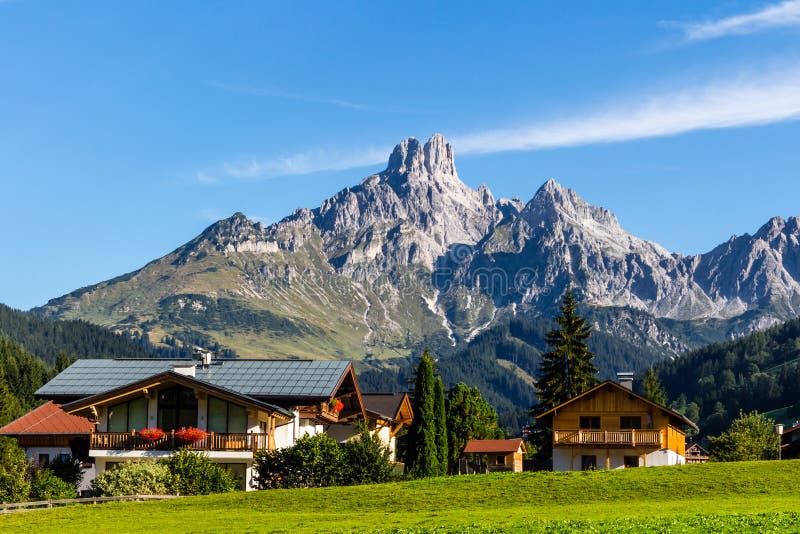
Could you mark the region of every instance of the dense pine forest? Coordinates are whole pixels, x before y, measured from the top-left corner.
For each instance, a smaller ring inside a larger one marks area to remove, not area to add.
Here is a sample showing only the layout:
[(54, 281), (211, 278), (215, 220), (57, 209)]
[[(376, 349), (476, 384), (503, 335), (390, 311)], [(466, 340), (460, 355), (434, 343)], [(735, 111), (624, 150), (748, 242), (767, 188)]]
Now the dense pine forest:
[(0, 304), (0, 426), (25, 413), (40, 403), (32, 395), (38, 388), (71, 362), (73, 358), (146, 357), (176, 355), (183, 355), (185, 351), (177, 347), (154, 349), (145, 337), (120, 335), (104, 328), (80, 320), (57, 321), (45, 320)]
[(798, 386), (800, 382), (800, 319), (795, 319), (761, 332), (757, 332), (737, 340), (713, 344), (673, 360), (660, 363), (655, 368), (675, 408), (685, 412), (690, 418), (697, 416), (702, 435), (714, 435), (725, 429), (741, 410), (745, 411), (756, 410), (763, 412), (785, 407), (795, 407), (790, 412), (800, 416), (800, 403), (798, 399)]
[(48, 320), (39, 318), (29, 313), (16, 310), (0, 304), (0, 333), (51, 365), (55, 364), (58, 354), (64, 352), (71, 355), (79, 355), (83, 358), (118, 357), (150, 357), (153, 352), (152, 347), (148, 346), (142, 340), (119, 335), (105, 328), (80, 320)]

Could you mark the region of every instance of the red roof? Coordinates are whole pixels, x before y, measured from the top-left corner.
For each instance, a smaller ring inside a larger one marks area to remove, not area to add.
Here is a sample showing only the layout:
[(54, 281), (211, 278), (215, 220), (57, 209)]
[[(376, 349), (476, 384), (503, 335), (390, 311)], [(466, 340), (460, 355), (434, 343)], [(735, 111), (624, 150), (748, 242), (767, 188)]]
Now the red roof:
[(5, 426), (0, 429), (0, 435), (58, 434), (89, 434), (95, 425), (85, 418), (69, 414), (63, 411), (60, 406), (49, 401)]
[(469, 440), (464, 449), (464, 453), (508, 453), (517, 452), (520, 448), (524, 451), (523, 439), (508, 439), (506, 440)]

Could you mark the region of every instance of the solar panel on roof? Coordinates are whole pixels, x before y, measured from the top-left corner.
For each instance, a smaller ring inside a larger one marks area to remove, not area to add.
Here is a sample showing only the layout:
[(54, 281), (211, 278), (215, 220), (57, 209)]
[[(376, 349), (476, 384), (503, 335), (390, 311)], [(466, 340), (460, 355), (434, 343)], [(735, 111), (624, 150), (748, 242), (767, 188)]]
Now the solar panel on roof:
[[(235, 391), (245, 391), (256, 396), (289, 395), (323, 396), (332, 391), (350, 362), (343, 361), (321, 361), (231, 360), (219, 365), (196, 369), (196, 378)], [(38, 395), (72, 395), (79, 396), (95, 394), (128, 384), (171, 369), (177, 363), (186, 363), (190, 360), (109, 360), (79, 360), (37, 391)]]

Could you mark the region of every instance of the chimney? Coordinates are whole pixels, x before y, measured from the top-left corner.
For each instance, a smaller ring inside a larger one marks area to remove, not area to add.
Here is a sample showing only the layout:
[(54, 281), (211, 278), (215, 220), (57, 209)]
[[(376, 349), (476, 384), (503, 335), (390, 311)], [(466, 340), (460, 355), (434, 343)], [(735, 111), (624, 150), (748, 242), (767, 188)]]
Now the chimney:
[(194, 350), (194, 355), (199, 358), (202, 366), (210, 366), (214, 357), (214, 353), (211, 351), (195, 345)]
[(196, 366), (194, 362), (189, 362), (183, 363), (175, 363), (173, 366), (173, 371), (179, 374), (187, 376), (194, 377), (195, 373)]
[(618, 372), (617, 377), (618, 383), (625, 388), (632, 391), (633, 387), (634, 372)]

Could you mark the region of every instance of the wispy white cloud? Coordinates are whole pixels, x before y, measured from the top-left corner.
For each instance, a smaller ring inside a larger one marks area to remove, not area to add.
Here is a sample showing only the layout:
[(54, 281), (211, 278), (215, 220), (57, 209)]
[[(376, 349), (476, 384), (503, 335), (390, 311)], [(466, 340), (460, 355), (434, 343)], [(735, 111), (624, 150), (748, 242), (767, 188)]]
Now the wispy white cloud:
[(230, 84), (213, 81), (208, 81), (205, 85), (218, 89), (229, 92), (247, 95), (269, 97), (335, 106), (342, 108), (358, 110), (366, 110), (367, 106), (339, 99), (315, 97), (296, 93), (277, 90)]
[(250, 157), (222, 163), (213, 169), (200, 171), (195, 174), (196, 182), (211, 184), (232, 180), (249, 180), (266, 179), (282, 176), (306, 175), (318, 172), (329, 172), (375, 165), (386, 162), (391, 146), (379, 148), (369, 148), (351, 151), (316, 150), (288, 155), (265, 158)]
[(687, 41), (700, 41), (735, 35), (747, 35), (775, 28), (796, 26), (800, 26), (800, 0), (786, 0), (779, 3), (767, 5), (760, 10), (719, 19), (696, 23), (687, 23), (671, 21), (664, 22), (664, 25), (677, 27), (682, 30)]
[(483, 153), (516, 150), (532, 150), (624, 141), (674, 135), (694, 131), (748, 126), (786, 121), (800, 118), (800, 65), (787, 69), (781, 69), (777, 72), (756, 74), (754, 79), (737, 78), (693, 88), (688, 88), (609, 106), (604, 109), (565, 119), (533, 124), (519, 128), (493, 130), (455, 137), (451, 140), (458, 153)]
[[(549, 121), (534, 122), (523, 126), (486, 130), (449, 137), (458, 155), (549, 149), (604, 143), (620, 142), (675, 135), (694, 131), (752, 126), (800, 119), (800, 63), (788, 66), (783, 65), (770, 71), (753, 72), (703, 85), (621, 100), (581, 114)], [(391, 146), (343, 152), (319, 150), (272, 158), (251, 158), (221, 165), (216, 170), (197, 173), (197, 181), (208, 183), (233, 179), (243, 180), (307, 174), (326, 171), (335, 171), (381, 164), (387, 161)]]

